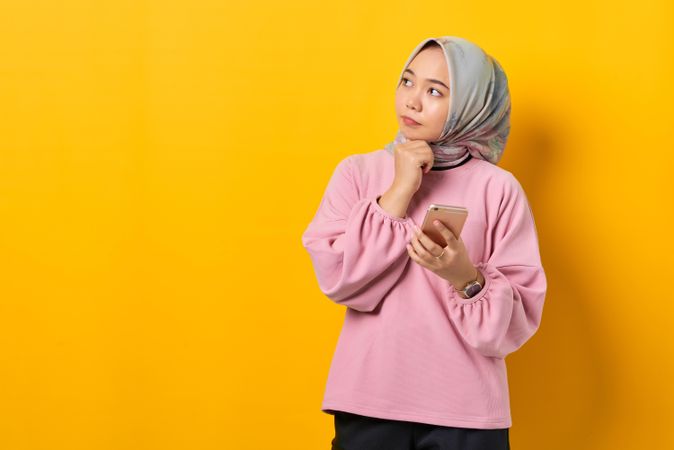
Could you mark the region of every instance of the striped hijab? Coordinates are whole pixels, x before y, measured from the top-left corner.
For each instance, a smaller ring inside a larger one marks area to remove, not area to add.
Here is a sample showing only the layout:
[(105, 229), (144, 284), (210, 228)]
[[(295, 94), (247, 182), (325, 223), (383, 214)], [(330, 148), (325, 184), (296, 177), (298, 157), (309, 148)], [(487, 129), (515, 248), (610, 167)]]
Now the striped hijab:
[[(436, 38), (427, 38), (417, 45), (406, 62), (398, 80), (399, 84), (408, 65), (428, 41), (436, 41), (443, 50), (448, 67), (450, 82), (449, 113), (439, 140), (428, 143), (434, 154), (434, 170), (458, 165), (471, 156), (497, 164), (501, 158), (510, 131), (510, 112), (511, 106), (507, 78), (499, 63), (475, 44), (463, 38), (451, 36), (444, 36)], [(394, 140), (385, 146), (386, 150), (392, 153), (395, 145), (407, 142), (405, 137), (399, 129)]]

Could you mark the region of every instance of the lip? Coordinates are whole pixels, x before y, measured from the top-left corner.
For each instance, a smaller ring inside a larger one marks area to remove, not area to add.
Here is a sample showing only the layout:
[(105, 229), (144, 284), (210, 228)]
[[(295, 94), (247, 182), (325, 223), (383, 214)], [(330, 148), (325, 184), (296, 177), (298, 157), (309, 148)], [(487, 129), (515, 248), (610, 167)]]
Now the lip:
[(410, 118), (408, 116), (402, 115), (401, 117), (403, 121), (406, 125), (413, 126), (417, 126), (421, 125), (421, 124)]

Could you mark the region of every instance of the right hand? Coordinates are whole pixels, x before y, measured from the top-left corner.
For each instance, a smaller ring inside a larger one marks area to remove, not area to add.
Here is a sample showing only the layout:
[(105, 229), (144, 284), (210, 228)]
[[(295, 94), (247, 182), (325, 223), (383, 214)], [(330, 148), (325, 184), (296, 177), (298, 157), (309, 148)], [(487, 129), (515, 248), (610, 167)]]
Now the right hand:
[(433, 151), (425, 140), (410, 140), (404, 143), (396, 145), (394, 149), (395, 167), (395, 175), (393, 185), (405, 192), (409, 192), (411, 195), (417, 192), (421, 184), (423, 174), (428, 173), (433, 165), (434, 159)]

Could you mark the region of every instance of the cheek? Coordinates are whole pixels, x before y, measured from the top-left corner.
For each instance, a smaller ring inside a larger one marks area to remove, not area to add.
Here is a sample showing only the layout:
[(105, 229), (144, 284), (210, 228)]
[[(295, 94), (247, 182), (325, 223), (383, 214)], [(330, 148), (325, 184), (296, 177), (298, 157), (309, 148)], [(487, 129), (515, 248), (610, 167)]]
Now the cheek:
[(432, 121), (434, 128), (438, 129), (442, 129), (447, 118), (448, 114), (448, 104), (445, 102), (435, 102), (430, 105), (428, 111), (432, 117)]
[(395, 106), (398, 112), (402, 111), (405, 104), (405, 100), (404, 95), (400, 94), (396, 94), (395, 101)]

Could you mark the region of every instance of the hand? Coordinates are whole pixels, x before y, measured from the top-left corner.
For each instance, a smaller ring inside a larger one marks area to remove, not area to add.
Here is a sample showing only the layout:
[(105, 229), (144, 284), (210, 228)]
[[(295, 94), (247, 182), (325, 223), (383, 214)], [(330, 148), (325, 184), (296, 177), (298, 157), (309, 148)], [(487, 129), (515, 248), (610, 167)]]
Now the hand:
[[(461, 237), (457, 238), (452, 231), (439, 221), (435, 219), (434, 224), (445, 239), (448, 244), (443, 248), (415, 226), (416, 236), (412, 238), (411, 244), (407, 244), (407, 250), (410, 257), (416, 262), (450, 282), (457, 289), (461, 289), (470, 281), (475, 280), (477, 270), (469, 258), (463, 241)], [(436, 258), (441, 253), (442, 257)]]
[(392, 184), (392, 190), (406, 192), (412, 195), (417, 192), (421, 185), (422, 175), (427, 173), (431, 170), (434, 160), (434, 155), (432, 149), (426, 141), (422, 140), (411, 140), (401, 144), (396, 145), (394, 149), (395, 167), (395, 175)]

